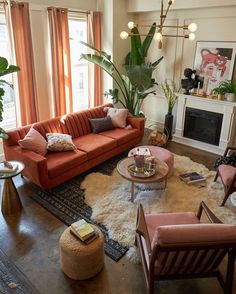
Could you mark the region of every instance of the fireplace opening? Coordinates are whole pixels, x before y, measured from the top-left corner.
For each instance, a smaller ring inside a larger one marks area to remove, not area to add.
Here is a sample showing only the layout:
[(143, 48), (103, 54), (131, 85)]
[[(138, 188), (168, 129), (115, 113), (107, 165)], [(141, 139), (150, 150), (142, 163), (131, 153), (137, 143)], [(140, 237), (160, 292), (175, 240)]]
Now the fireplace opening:
[(192, 108), (186, 107), (185, 117), (184, 132), (184, 137), (185, 137), (200, 141), (214, 145), (219, 145), (223, 116), (223, 114)]

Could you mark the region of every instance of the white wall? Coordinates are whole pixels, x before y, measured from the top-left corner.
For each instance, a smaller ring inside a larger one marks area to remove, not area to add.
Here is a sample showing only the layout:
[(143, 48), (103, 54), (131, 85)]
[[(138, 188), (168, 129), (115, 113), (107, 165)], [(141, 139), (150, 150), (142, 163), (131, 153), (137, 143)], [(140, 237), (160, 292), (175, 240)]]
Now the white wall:
[[(160, 83), (166, 79), (173, 80), (178, 83), (183, 76), (183, 70), (187, 67), (193, 68), (194, 58), (195, 53), (196, 41), (232, 41), (236, 42), (236, 36), (235, 32), (236, 22), (236, 1), (224, 1), (224, 3), (235, 5), (223, 7), (222, 2), (219, 1), (205, 1), (209, 7), (180, 10), (171, 10), (166, 21), (166, 24), (181, 24), (195, 22), (198, 24), (198, 29), (195, 41), (189, 41), (188, 39), (178, 38), (164, 38), (163, 45), (163, 49), (157, 49), (153, 41), (149, 54), (149, 59), (152, 61), (163, 54), (164, 58), (155, 74), (156, 80)], [(157, 89), (157, 96), (150, 96), (144, 101), (143, 109), (147, 118), (147, 126), (156, 123), (159, 127), (163, 127), (164, 117), (167, 111), (167, 104), (159, 86)], [(148, 13), (137, 13), (135, 20), (139, 23), (150, 24), (159, 19), (159, 12), (150, 12)], [(132, 0), (128, 2), (130, 11), (143, 9), (144, 1), (134, 1)], [(180, 1), (175, 2), (173, 6), (178, 3), (181, 5), (184, 3), (199, 3), (203, 5), (203, 1), (187, 1)], [(149, 4), (145, 5), (145, 9), (151, 10), (153, 1), (150, 1)], [(169, 32), (175, 33), (175, 31), (169, 29)], [(214, 2), (217, 7), (212, 7), (213, 3)]]

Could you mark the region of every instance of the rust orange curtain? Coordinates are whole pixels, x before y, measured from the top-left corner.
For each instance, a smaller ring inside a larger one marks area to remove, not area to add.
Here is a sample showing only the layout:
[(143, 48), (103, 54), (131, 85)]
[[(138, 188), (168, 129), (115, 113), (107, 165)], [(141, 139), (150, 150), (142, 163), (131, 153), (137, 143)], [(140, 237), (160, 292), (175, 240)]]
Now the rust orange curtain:
[[(102, 78), (102, 72), (101, 68), (91, 63), (89, 63), (89, 78), (88, 76), (89, 84), (89, 104), (91, 107), (100, 105), (103, 103), (103, 99)], [(88, 28), (88, 43), (93, 45), (97, 49), (101, 50), (102, 45), (101, 44), (102, 40), (101, 39), (101, 12), (93, 12), (91, 11), (88, 15), (88, 20), (87, 24)]]
[(21, 121), (21, 125), (31, 124), (38, 121), (38, 112), (37, 95), (36, 88), (35, 73), (32, 42), (30, 26), (29, 11), (29, 4), (21, 2), (11, 2), (10, 12), (15, 51), (16, 64), (20, 67), (20, 71), (18, 73), (18, 80), (19, 100)]
[(68, 14), (68, 10), (66, 9), (50, 7), (48, 10), (49, 23), (50, 39), (51, 48), (52, 68), (52, 83), (53, 103), (53, 107), (52, 111), (54, 116), (59, 116), (68, 113), (72, 112), (72, 97), (71, 74), (70, 47), (69, 42)]

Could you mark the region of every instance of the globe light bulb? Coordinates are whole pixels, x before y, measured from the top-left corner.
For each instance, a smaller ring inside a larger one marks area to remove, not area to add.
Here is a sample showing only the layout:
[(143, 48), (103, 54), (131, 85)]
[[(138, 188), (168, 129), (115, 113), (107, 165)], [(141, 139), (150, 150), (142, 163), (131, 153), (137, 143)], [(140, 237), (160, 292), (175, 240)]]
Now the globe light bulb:
[(196, 32), (198, 27), (196, 23), (192, 23), (188, 25), (188, 30), (193, 33)]
[(135, 23), (133, 21), (129, 21), (131, 22), (128, 22), (128, 27), (131, 31), (135, 26)]
[(195, 41), (196, 35), (194, 33), (190, 33), (189, 36), (189, 40), (193, 41), (194, 39)]
[(128, 38), (129, 34), (125, 31), (122, 31), (120, 34), (120, 38), (124, 40)]
[(162, 41), (162, 34), (159, 32), (158, 32), (154, 34), (154, 40), (157, 41)]

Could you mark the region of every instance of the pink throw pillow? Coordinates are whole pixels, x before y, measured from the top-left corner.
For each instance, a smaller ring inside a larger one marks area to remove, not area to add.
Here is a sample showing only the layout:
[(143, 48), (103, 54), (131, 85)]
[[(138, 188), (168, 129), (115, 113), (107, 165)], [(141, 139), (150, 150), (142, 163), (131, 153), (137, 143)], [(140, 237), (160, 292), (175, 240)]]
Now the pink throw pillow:
[(116, 127), (121, 128), (125, 128), (126, 126), (126, 120), (129, 113), (128, 109), (121, 109), (109, 107), (107, 107), (103, 110), (107, 112), (107, 116), (110, 116), (112, 121), (113, 126)]
[(43, 136), (37, 131), (33, 128), (31, 128), (24, 138), (24, 139), (18, 141), (18, 145), (19, 144), (21, 148), (29, 150), (39, 154), (43, 156), (47, 153), (47, 142)]

